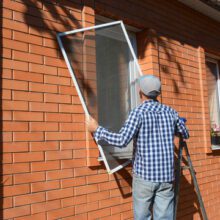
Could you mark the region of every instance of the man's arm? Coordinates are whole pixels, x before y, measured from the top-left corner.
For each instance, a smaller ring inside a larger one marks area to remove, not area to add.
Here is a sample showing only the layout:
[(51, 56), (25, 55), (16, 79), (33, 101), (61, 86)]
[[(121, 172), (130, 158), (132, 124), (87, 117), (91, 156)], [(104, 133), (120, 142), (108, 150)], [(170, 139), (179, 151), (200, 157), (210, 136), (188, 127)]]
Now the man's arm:
[[(133, 110), (130, 114), (123, 127), (120, 129), (119, 133), (116, 133), (109, 131), (103, 127), (102, 126), (98, 126), (94, 133), (94, 137), (96, 140), (97, 141), (101, 141), (101, 140), (105, 141), (111, 145), (117, 146), (120, 147), (126, 147), (131, 140), (137, 132), (140, 125), (140, 117), (137, 111)], [(93, 130), (96, 128), (95, 124), (92, 128)], [(92, 125), (87, 122), (87, 124), (89, 127)], [(93, 132), (90, 128), (89, 130), (92, 132)]]
[(177, 113), (176, 128), (176, 132), (177, 134), (181, 134), (183, 138), (184, 139), (188, 139), (189, 137), (189, 133), (187, 128), (186, 128), (184, 120), (181, 119), (178, 115)]

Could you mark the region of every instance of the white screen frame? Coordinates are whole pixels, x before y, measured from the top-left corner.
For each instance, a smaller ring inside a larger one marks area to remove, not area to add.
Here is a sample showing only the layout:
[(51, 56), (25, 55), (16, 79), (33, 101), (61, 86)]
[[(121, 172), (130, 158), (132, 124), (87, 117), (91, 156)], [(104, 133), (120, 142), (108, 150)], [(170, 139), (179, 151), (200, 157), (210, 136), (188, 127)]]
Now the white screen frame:
[[(120, 25), (124, 34), (125, 38), (127, 42), (131, 53), (134, 60), (135, 65), (138, 69), (138, 72), (142, 75), (143, 75), (133, 48), (123, 22), (124, 21), (113, 21), (115, 22), (111, 22), (103, 24), (93, 26), (74, 30), (60, 33), (57, 34), (57, 39), (63, 56), (66, 63), (72, 79), (77, 92), (84, 111), (86, 116), (89, 116), (89, 112), (78, 84), (74, 72), (72, 68), (63, 44), (60, 37), (81, 32), (102, 28), (104, 27), (108, 27), (116, 25)], [(108, 173), (111, 174), (123, 168), (128, 165), (131, 161), (130, 159), (122, 164), (118, 166), (113, 169), (110, 169), (110, 167), (103, 151), (102, 147), (98, 144), (96, 139), (96, 141), (97, 145), (100, 152), (101, 158), (102, 158), (105, 165)], [(136, 77), (134, 79), (132, 75), (132, 80), (136, 81)]]

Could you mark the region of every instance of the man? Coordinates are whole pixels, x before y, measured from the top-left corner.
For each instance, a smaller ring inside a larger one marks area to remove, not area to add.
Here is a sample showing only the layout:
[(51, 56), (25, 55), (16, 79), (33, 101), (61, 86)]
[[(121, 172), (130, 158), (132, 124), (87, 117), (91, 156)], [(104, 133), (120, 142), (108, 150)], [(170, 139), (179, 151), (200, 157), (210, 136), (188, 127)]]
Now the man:
[(135, 220), (151, 220), (151, 210), (153, 210), (153, 214), (154, 220), (172, 220), (174, 212), (174, 192), (173, 188), (174, 172), (174, 138), (175, 134), (181, 134), (184, 139), (188, 139), (189, 135), (184, 123), (179, 117), (177, 112), (172, 108), (162, 104), (157, 101), (157, 98), (161, 91), (161, 84), (159, 79), (152, 75), (146, 75), (139, 78), (140, 95), (143, 101), (141, 105), (131, 111), (127, 120), (124, 125), (118, 133), (114, 133), (98, 125), (98, 123), (92, 118), (88, 118), (87, 121), (88, 131), (93, 132), (96, 140), (103, 140), (114, 146), (121, 147), (126, 147), (129, 142), (133, 139), (134, 143), (133, 174), (133, 184), (132, 188), (133, 192), (133, 196), (134, 214)]

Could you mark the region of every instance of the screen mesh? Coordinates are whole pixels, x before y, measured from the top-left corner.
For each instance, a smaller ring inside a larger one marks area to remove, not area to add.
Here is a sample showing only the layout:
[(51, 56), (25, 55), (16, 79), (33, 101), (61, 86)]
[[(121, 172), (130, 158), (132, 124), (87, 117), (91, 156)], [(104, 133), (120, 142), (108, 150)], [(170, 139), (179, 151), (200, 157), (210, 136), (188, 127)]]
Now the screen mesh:
[[(120, 24), (104, 27), (67, 35), (61, 37), (61, 41), (78, 84), (84, 101), (90, 114), (97, 119), (100, 125), (114, 132), (118, 132), (123, 125), (129, 113), (139, 102), (135, 81), (134, 80), (139, 76), (138, 69), (133, 59), (133, 57), (124, 33)], [(123, 159), (132, 158), (132, 143), (123, 149), (111, 146), (105, 143), (100, 143), (107, 161), (110, 169), (113, 169), (123, 163)]]

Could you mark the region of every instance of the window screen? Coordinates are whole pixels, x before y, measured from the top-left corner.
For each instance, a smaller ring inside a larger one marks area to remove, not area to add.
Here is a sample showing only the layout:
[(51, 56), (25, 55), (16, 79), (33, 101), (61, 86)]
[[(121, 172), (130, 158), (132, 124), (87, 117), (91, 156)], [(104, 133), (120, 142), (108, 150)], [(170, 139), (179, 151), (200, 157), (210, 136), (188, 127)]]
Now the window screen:
[[(135, 79), (141, 74), (132, 46), (126, 31), (122, 22), (110, 22), (112, 23), (103, 24), (88, 28), (81, 29), (58, 34), (58, 41), (76, 88), (81, 99), (82, 104), (86, 114), (91, 114), (98, 122), (102, 126), (114, 132), (118, 132), (123, 125), (130, 111), (140, 103)], [(108, 145), (107, 143), (99, 143), (99, 149), (108, 171), (112, 173), (123, 167), (132, 158), (133, 148), (131, 143), (123, 149)]]

